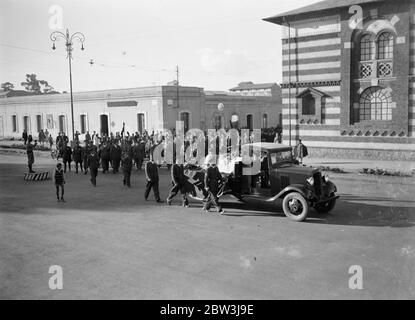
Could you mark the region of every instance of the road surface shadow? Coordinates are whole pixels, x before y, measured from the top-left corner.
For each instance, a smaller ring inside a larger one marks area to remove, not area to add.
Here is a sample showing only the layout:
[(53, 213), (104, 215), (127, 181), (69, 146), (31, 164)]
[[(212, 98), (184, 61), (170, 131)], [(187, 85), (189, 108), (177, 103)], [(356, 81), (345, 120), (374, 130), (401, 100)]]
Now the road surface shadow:
[[(415, 226), (415, 211), (413, 207), (391, 206), (357, 203), (350, 200), (380, 201), (380, 198), (376, 199), (372, 198), (366, 199), (363, 197), (350, 197), (350, 199), (342, 199), (338, 200), (335, 208), (330, 213), (322, 214), (311, 208), (306, 223), (314, 223), (340, 225), (359, 226), (389, 227), (402, 228), (406, 228)], [(222, 205), (224, 208), (232, 211), (226, 214), (230, 216), (268, 216), (285, 217), (281, 206), (259, 206), (254, 204), (236, 203), (223, 202)], [(389, 199), (381, 198), (384, 201), (392, 201)], [(398, 202), (398, 200), (392, 200)], [(239, 210), (236, 212), (233, 210)], [(261, 210), (261, 212), (256, 211)]]

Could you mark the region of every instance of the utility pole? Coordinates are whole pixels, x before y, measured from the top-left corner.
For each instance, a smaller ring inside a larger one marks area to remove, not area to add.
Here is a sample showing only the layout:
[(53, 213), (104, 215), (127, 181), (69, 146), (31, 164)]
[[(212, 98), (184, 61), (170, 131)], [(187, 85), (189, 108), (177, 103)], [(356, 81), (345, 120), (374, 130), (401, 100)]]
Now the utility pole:
[(179, 67), (177, 64), (176, 69), (176, 92), (177, 104), (177, 108), (179, 108)]

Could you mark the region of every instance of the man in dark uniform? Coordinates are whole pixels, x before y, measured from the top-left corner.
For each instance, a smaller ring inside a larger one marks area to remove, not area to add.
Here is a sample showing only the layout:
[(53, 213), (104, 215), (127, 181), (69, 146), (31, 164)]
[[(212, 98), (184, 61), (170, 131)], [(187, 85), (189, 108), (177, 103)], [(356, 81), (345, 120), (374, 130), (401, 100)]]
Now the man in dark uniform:
[(150, 159), (146, 164), (145, 166), (145, 170), (147, 181), (145, 192), (145, 199), (147, 202), (149, 194), (152, 187), (157, 202), (160, 203), (164, 202), (160, 199), (159, 190), (159, 182), (158, 167), (156, 163), (153, 160), (151, 154)]
[(132, 158), (130, 154), (128, 153), (124, 153), (121, 160), (122, 164), (123, 174), (123, 183), (124, 187), (126, 185), (129, 189), (131, 186), (130, 179), (131, 175), (132, 165)]
[(223, 181), (221, 174), (216, 164), (209, 165), (205, 174), (204, 180), (205, 188), (208, 193), (208, 197), (204, 207), (204, 211), (208, 212), (212, 205), (216, 207), (217, 211), (223, 215), (224, 211), (219, 203), (218, 193), (219, 191), (219, 186)]
[(137, 166), (137, 170), (140, 170), (141, 168), (141, 164), (139, 167), (139, 159), (140, 147), (139, 142), (136, 142), (135, 140), (133, 147), (132, 146), (133, 152), (133, 156), (135, 165)]
[(72, 152), (72, 151), (71, 147), (66, 144), (64, 144), (62, 158), (64, 166), (64, 173), (66, 173), (66, 170), (68, 164), (68, 168), (70, 172), (71, 170)]
[(85, 147), (83, 149), (83, 162), (84, 174), (86, 175), (88, 172), (88, 158), (90, 150), (91, 141), (85, 140)]
[(22, 138), (24, 142), (24, 145), (26, 145), (28, 140), (28, 134), (26, 129), (24, 129), (22, 134)]
[(96, 146), (92, 146), (88, 156), (88, 166), (90, 169), (91, 178), (90, 180), (93, 185), (96, 186), (96, 178), (98, 174), (98, 170), (100, 162), (100, 159), (97, 151), (97, 147)]
[(121, 155), (122, 151), (120, 145), (119, 145), (117, 140), (116, 139), (112, 145), (111, 144), (110, 151), (110, 156), (111, 164), (113, 171), (114, 174), (118, 172), (119, 170), (121, 158)]
[(31, 135), (29, 135), (27, 141), (26, 150), (27, 154), (28, 162), (29, 173), (35, 173), (35, 171), (33, 171), (32, 166), (34, 162), (34, 154), (33, 150), (36, 146), (37, 145), (37, 141), (36, 140), (34, 144), (31, 143), (32, 141), (33, 140)]
[(185, 184), (186, 181), (184, 173), (184, 168), (183, 164), (179, 164), (179, 163), (178, 159), (175, 164), (172, 166), (171, 171), (171, 175), (173, 187), (172, 188), (167, 199), (167, 203), (171, 206), (172, 198), (176, 196), (179, 191), (181, 192), (182, 196), (182, 205), (185, 207), (189, 207), (189, 203), (186, 195)]
[(109, 170), (110, 153), (110, 149), (107, 143), (105, 142), (102, 146), (100, 150), (100, 155), (103, 172), (104, 173), (108, 172)]
[(73, 159), (75, 163), (75, 168), (77, 174), (78, 172), (78, 164), (80, 167), (82, 173), (83, 171), (83, 148), (80, 146), (79, 141), (76, 141), (76, 143), (73, 149)]

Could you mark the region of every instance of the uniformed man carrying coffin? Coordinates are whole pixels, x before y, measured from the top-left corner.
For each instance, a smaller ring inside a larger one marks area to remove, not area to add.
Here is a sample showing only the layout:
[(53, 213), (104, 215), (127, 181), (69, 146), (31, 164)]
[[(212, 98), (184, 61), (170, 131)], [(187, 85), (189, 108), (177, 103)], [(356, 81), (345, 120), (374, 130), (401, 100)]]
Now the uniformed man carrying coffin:
[(172, 166), (171, 171), (172, 184), (173, 186), (171, 190), (167, 199), (167, 203), (171, 206), (172, 198), (176, 196), (179, 191), (181, 192), (182, 198), (182, 205), (185, 207), (189, 207), (189, 203), (186, 194), (185, 183), (186, 181), (184, 173), (184, 168), (183, 164), (180, 164), (178, 159), (177, 161), (176, 159), (176, 163)]
[(150, 160), (146, 163), (145, 168), (145, 172), (147, 180), (147, 181), (144, 198), (147, 202), (149, 194), (151, 190), (152, 188), (154, 193), (155, 198), (158, 203), (162, 203), (164, 202), (160, 199), (159, 190), (159, 182), (158, 165), (153, 161), (153, 157), (154, 156), (150, 155)]
[(224, 182), (218, 168), (215, 163), (211, 164), (207, 164), (208, 166), (205, 175), (204, 179), (205, 189), (208, 193), (208, 197), (207, 198), (203, 210), (208, 213), (210, 209), (214, 205), (220, 214), (224, 214), (224, 211), (219, 203), (218, 193), (220, 189), (219, 186)]

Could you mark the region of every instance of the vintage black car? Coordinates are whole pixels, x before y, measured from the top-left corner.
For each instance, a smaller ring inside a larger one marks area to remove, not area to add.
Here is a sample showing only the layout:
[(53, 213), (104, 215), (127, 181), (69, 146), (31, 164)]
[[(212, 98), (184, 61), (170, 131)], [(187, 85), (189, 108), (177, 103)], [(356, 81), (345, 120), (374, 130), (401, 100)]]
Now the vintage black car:
[[(335, 207), (337, 197), (337, 188), (329, 179), (327, 175), (323, 175), (319, 169), (301, 165), (294, 159), (291, 147), (272, 143), (254, 143), (245, 145), (261, 154), (261, 163), (260, 170), (254, 171), (249, 174), (243, 174), (244, 167), (250, 167), (239, 161), (232, 162), (233, 172), (223, 173), (226, 182), (223, 186), (221, 195), (231, 194), (241, 201), (258, 205), (264, 205), (281, 206), (286, 216), (292, 220), (297, 221), (305, 220), (311, 207), (320, 213), (325, 213), (330, 211)], [(194, 191), (203, 191), (203, 170), (187, 171), (190, 181), (195, 187)], [(193, 191), (193, 195), (201, 200), (202, 196)]]

